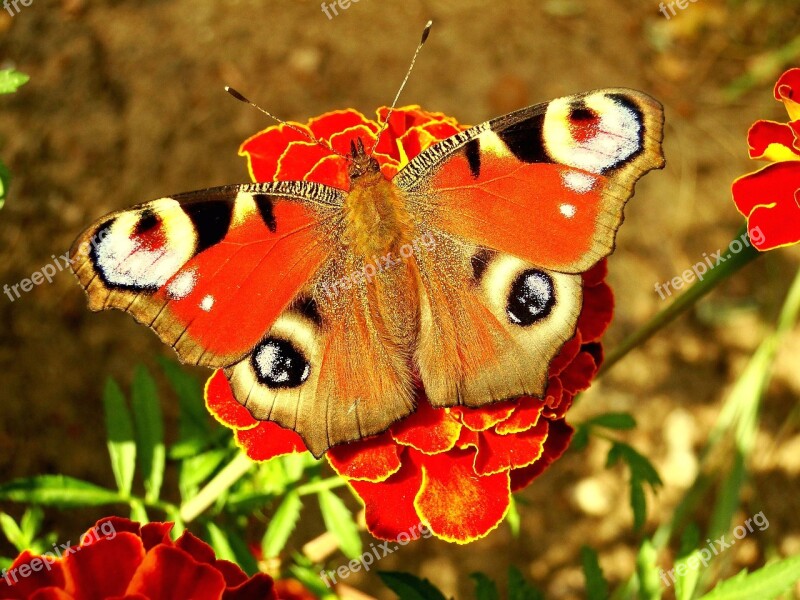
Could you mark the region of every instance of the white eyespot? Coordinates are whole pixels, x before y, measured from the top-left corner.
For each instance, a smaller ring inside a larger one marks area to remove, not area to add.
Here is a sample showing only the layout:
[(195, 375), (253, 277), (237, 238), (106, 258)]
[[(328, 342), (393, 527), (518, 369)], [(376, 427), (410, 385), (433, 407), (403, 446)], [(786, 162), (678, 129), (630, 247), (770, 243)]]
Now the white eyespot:
[(570, 171), (562, 175), (562, 180), (566, 187), (578, 193), (586, 193), (592, 190), (595, 183), (595, 178), (588, 174), (574, 171)]
[(197, 273), (195, 269), (190, 269), (180, 273), (172, 279), (167, 288), (167, 292), (170, 298), (174, 300), (179, 300), (185, 298), (191, 293), (195, 286), (197, 281)]
[(205, 295), (207, 296), (203, 297), (199, 305), (202, 311), (209, 312), (213, 306), (215, 302), (214, 297), (210, 295)]
[(572, 218), (577, 213), (577, 209), (574, 205), (570, 204), (561, 204), (559, 208), (562, 215), (568, 218)]

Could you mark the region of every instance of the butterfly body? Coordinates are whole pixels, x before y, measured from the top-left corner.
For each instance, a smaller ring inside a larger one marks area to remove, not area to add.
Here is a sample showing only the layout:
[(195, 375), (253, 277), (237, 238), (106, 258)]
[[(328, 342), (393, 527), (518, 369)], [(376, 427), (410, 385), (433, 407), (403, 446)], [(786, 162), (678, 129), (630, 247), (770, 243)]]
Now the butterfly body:
[(412, 412), (421, 396), (436, 407), (484, 405), (525, 395), (543, 398), (550, 363), (574, 333), (583, 302), (581, 275), (613, 250), (616, 231), (636, 180), (648, 170), (661, 167), (662, 108), (640, 91), (612, 89), (571, 96), (524, 109), (457, 133), (421, 152), (395, 175), (382, 173), (380, 164), (363, 149), (375, 138), (369, 130), (355, 138), (340, 168), (347, 169), (350, 184), (339, 189), (303, 180), (228, 186), (164, 198), (106, 216), (85, 231), (73, 245), (74, 269), (93, 309), (120, 308), (151, 328), (187, 362), (225, 370), (235, 397), (258, 419), (271, 420), (298, 432), (317, 457), (331, 446), (378, 433)]

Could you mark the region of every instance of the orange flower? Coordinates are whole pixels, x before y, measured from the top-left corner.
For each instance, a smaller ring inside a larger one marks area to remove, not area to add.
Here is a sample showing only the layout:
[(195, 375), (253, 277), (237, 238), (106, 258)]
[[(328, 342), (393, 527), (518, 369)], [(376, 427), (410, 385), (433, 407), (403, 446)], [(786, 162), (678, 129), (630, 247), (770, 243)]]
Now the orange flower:
[(0, 581), (0, 599), (66, 600), (97, 600), (109, 598), (137, 600), (246, 600), (254, 598), (277, 600), (272, 579), (264, 573), (250, 578), (234, 563), (217, 559), (211, 547), (186, 530), (174, 543), (169, 536), (173, 523), (151, 523), (142, 525), (123, 518), (106, 517), (83, 535), (79, 546), (61, 545), (39, 557), (26, 551), (19, 555)]
[[(575, 395), (588, 387), (603, 357), (599, 340), (611, 319), (614, 298), (605, 282), (605, 261), (584, 275), (584, 306), (574, 338), (567, 343), (550, 366), (550, 378), (545, 399), (523, 397), (479, 409), (456, 408), (433, 409), (420, 388), (417, 393), (417, 411), (382, 434), (358, 442), (332, 448), (325, 456), (335, 471), (347, 481), (366, 506), (366, 523), (372, 535), (384, 539), (419, 538), (424, 532), (421, 523), (438, 538), (463, 544), (484, 536), (501, 522), (509, 509), (511, 492), (524, 488), (564, 452), (574, 431), (563, 419)], [(286, 126), (274, 126), (246, 140), (239, 153), (247, 157), (251, 174), (256, 181), (306, 179), (347, 189), (347, 165), (343, 159), (310, 142)], [(251, 459), (261, 461), (283, 454), (306, 451), (299, 435), (270, 422), (257, 421), (235, 400), (223, 372), (217, 371), (206, 386), (206, 405), (219, 421), (234, 430), (237, 442)], [(432, 144), (465, 129), (452, 118), (415, 107), (396, 109), (375, 153), (385, 177), (392, 177), (407, 161)], [(368, 148), (380, 126), (352, 109), (325, 114), (300, 127), (329, 142), (337, 152), (347, 154), (352, 140), (361, 136)], [(386, 107), (378, 110), (379, 119), (386, 117)]]
[(788, 124), (762, 120), (755, 123), (748, 132), (749, 155), (752, 159), (773, 161), (769, 165), (753, 173), (741, 177), (734, 182), (732, 187), (733, 199), (739, 211), (747, 218), (749, 234), (755, 248), (763, 251), (800, 242), (800, 67), (786, 71), (779, 79), (774, 89), (775, 98), (784, 104), (791, 120)]

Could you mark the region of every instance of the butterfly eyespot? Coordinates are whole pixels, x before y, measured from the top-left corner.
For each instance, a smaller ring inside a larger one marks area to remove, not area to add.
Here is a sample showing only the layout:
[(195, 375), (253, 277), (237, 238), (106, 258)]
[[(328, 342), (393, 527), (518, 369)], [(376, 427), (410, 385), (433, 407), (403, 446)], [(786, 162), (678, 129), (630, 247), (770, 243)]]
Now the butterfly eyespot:
[(506, 309), (509, 321), (514, 324), (525, 327), (533, 324), (548, 316), (555, 304), (555, 291), (552, 277), (540, 270), (527, 270), (520, 274), (515, 280), (511, 287)]
[(275, 338), (269, 338), (260, 344), (252, 354), (252, 365), (259, 382), (271, 389), (286, 388), (294, 388), (299, 386), (308, 379), (310, 372), (310, 366), (303, 354), (299, 351), (288, 341)]
[(570, 121), (576, 122), (593, 121), (598, 119), (598, 115), (592, 110), (585, 107), (576, 107), (571, 110), (569, 117)]

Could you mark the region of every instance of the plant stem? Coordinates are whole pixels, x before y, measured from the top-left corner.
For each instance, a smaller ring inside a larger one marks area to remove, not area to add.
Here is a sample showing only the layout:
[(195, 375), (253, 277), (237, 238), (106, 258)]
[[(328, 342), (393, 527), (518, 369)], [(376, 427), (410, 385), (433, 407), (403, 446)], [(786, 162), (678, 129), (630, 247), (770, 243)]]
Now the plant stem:
[[(725, 261), (709, 271), (702, 281), (698, 281), (683, 294), (675, 299), (668, 307), (658, 313), (645, 325), (626, 339), (607, 356), (599, 372), (598, 377), (603, 375), (632, 350), (642, 345), (651, 337), (696, 304), (700, 299), (716, 287), (762, 254), (754, 248), (751, 244), (747, 244), (739, 253), (735, 254), (729, 251), (725, 257)], [(734, 239), (742, 240), (740, 236)]]
[(299, 496), (309, 495), (327, 489), (332, 489), (346, 485), (346, 480), (338, 476), (309, 482), (296, 488), (296, 491)]
[(180, 517), (184, 523), (189, 523), (200, 515), (210, 506), (226, 491), (247, 473), (256, 464), (241, 450), (234, 459), (227, 465), (204, 487), (197, 494), (182, 505), (180, 509)]

